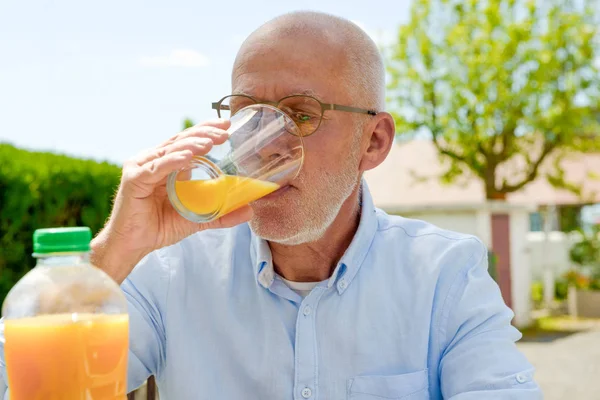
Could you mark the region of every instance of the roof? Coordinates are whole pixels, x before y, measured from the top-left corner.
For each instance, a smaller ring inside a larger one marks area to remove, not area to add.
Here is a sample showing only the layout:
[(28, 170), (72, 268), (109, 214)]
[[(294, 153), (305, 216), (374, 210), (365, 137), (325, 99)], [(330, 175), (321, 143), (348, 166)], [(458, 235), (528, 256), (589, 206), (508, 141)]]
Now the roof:
[[(399, 142), (394, 145), (385, 161), (378, 167), (365, 173), (366, 180), (377, 206), (387, 210), (401, 209), (409, 207), (464, 205), (472, 205), (476, 207), (486, 201), (482, 182), (476, 178), (458, 178), (463, 181), (452, 185), (443, 185), (437, 178), (444, 170), (444, 162), (439, 160), (437, 151), (430, 140), (413, 140), (406, 142)], [(600, 179), (590, 179), (590, 172), (600, 175), (600, 154), (587, 155), (575, 154), (563, 161), (561, 165), (565, 171), (565, 177), (568, 182), (575, 182), (583, 186), (583, 199), (568, 191), (552, 187), (546, 180), (543, 172), (551, 166), (551, 160), (542, 164), (540, 177), (520, 191), (507, 195), (507, 202), (516, 205), (551, 205), (584, 204), (600, 202)], [(510, 174), (506, 166), (499, 174)]]

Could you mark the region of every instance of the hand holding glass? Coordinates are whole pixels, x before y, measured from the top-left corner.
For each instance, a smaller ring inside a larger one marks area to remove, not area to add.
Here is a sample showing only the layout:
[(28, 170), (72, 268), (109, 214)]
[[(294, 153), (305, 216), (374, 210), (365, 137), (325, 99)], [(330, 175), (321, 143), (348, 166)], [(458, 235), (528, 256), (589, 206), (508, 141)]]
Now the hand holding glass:
[(195, 223), (209, 222), (288, 185), (298, 174), (302, 165), (304, 152), (301, 133), (298, 127), (290, 117), (277, 108), (262, 104), (254, 104), (242, 109), (231, 117), (231, 125), (229, 129), (229, 139), (222, 145), (214, 147), (207, 155), (195, 157), (188, 167), (170, 174), (167, 181), (167, 192), (171, 202), (180, 215)]

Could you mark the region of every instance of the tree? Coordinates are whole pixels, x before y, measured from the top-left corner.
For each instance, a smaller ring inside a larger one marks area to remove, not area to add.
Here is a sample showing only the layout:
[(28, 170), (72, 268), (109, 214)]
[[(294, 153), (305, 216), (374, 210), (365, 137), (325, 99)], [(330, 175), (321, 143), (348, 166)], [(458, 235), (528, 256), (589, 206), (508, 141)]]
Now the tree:
[(398, 42), (390, 50), (389, 71), (390, 77), (389, 98), (400, 136), (422, 133), (430, 136), (442, 159), (448, 160), (441, 176), (443, 182), (452, 183), (461, 177), (474, 176), (484, 181), (486, 199), (505, 199), (507, 194), (521, 189), (528, 183), (544, 174), (551, 184), (577, 192), (578, 186), (566, 180), (560, 163), (566, 154), (600, 151), (600, 30), (599, 26), (600, 0), (414, 0), (410, 22), (399, 29)]
[(191, 119), (187, 118), (183, 120), (183, 129), (186, 129), (194, 126), (195, 125), (193, 121)]

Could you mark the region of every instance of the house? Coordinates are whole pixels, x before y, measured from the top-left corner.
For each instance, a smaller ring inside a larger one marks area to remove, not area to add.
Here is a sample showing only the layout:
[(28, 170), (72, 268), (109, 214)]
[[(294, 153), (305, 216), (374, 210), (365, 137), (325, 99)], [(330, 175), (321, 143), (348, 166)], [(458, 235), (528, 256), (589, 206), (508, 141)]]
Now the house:
[[(426, 220), (443, 228), (476, 235), (497, 255), (497, 279), (505, 301), (515, 311), (515, 326), (526, 326), (530, 319), (530, 288), (532, 277), (532, 248), (528, 241), (528, 233), (540, 226), (540, 211), (544, 210), (600, 203), (600, 154), (590, 155), (574, 155), (563, 160), (562, 164), (566, 180), (581, 185), (582, 196), (578, 196), (569, 191), (552, 187), (543, 176), (551, 165), (552, 159), (545, 162), (540, 169), (540, 177), (519, 191), (508, 195), (506, 202), (486, 201), (483, 182), (467, 175), (454, 185), (443, 185), (437, 178), (444, 169), (444, 161), (440, 160), (432, 142), (428, 140), (412, 140), (394, 145), (386, 160), (377, 168), (364, 175), (377, 206), (389, 213)], [(540, 255), (548, 254), (548, 242), (544, 241), (538, 246)], [(508, 175), (521, 173), (516, 169), (510, 172), (506, 166), (500, 174)]]

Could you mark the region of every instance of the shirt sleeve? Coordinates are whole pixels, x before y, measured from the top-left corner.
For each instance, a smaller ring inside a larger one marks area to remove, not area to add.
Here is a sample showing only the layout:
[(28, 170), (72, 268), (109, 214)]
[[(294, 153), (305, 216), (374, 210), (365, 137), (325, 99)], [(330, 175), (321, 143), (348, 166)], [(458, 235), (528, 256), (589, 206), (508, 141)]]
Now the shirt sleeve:
[(541, 391), (533, 379), (533, 368), (522, 353), (517, 348), (515, 343), (522, 335), (510, 324), (514, 314), (504, 303), (498, 286), (488, 273), (487, 252), (484, 245), (480, 241), (469, 240), (470, 251), (473, 255), (465, 267), (460, 269), (453, 281), (444, 303), (445, 331), (442, 331), (443, 342), (447, 344), (442, 353), (439, 368), (441, 390), (444, 398), (453, 400), (498, 399), (520, 399), (525, 400), (542, 399)]
[(159, 257), (158, 252), (153, 252), (140, 262), (122, 284), (121, 287), (127, 299), (130, 325), (128, 372), (128, 392), (132, 391), (142, 385), (149, 376), (153, 375), (157, 376), (162, 370), (166, 357), (165, 308), (168, 295), (170, 276), (169, 270)]

